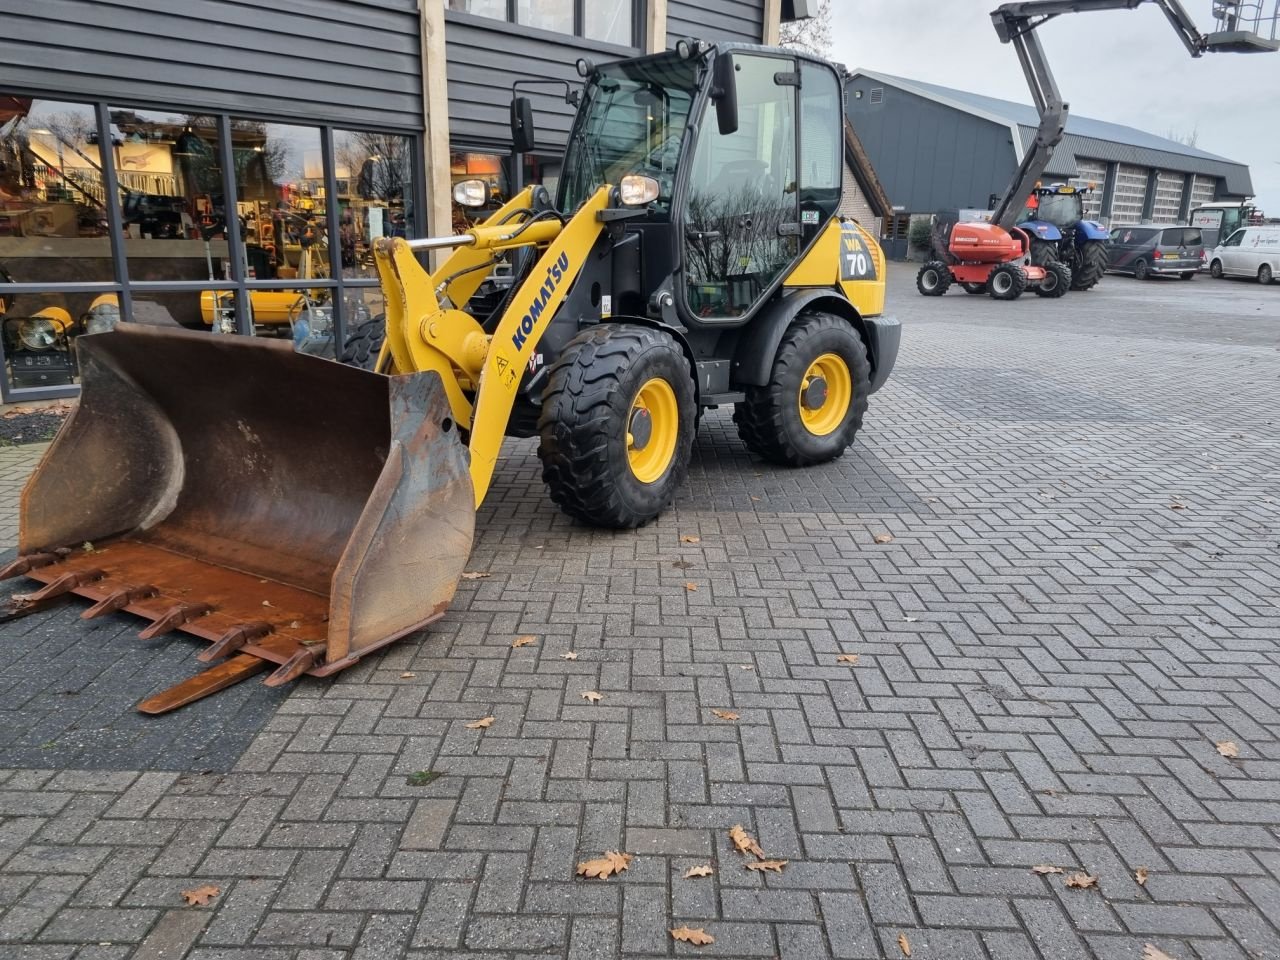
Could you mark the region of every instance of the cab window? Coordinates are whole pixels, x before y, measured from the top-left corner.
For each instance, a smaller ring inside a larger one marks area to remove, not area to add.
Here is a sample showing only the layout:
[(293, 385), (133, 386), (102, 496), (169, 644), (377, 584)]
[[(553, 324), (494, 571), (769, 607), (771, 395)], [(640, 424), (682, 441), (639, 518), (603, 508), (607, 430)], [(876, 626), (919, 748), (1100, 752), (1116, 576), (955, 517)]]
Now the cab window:
[(1228, 238), (1223, 244), (1223, 246), (1238, 246), (1242, 243), (1245, 232), (1244, 230), (1238, 230)]

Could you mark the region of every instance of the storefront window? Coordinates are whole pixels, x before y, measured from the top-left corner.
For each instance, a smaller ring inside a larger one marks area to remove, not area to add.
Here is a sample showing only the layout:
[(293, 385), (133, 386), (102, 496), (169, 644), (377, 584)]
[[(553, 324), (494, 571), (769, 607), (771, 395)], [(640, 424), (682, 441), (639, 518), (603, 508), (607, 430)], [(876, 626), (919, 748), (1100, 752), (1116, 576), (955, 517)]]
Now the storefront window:
[(574, 34), (574, 0), (518, 0), (517, 9), (519, 23), (533, 27), (563, 33)]
[(378, 276), (373, 261), (372, 244), (378, 238), (396, 236), (413, 239), (414, 206), (412, 140), (402, 135), (357, 131), (334, 130), (334, 148), (339, 214), (336, 236), (340, 246), (344, 278), (370, 278)]
[(586, 38), (626, 46), (633, 45), (633, 13), (631, 0), (615, 0), (610, 3), (587, 3), (584, 8), (584, 34)]
[(19, 97), (0, 94), (0, 282), (37, 283), (111, 281), (113, 270), (107, 224), (105, 187), (95, 110), (88, 105)]
[(448, 0), (447, 9), (503, 20), (510, 20), (529, 27), (584, 37), (588, 39), (629, 47), (635, 46), (635, 0), (583, 0), (581, 16), (577, 14), (575, 0), (492, 0)]
[(507, 0), (448, 0), (448, 9), (463, 12), (500, 19), (507, 19), (508, 13), (508, 7)]
[(78, 336), (112, 329), (119, 318), (119, 298), (115, 293), (98, 294), (47, 292), (5, 295), (0, 287), (0, 335), (3, 339), (6, 386), (8, 390), (70, 386), (79, 382), (76, 344)]

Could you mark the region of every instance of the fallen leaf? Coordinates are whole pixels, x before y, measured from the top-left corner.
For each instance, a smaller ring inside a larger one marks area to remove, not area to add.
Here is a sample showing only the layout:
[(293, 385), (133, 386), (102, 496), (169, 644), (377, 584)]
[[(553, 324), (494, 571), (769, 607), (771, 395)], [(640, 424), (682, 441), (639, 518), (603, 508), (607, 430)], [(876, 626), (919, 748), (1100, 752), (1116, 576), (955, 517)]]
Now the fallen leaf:
[(875, 535), (873, 539), (876, 544), (886, 544), (894, 541), (893, 535), (885, 533)]
[(912, 954), (910, 942), (905, 934), (900, 934), (898, 938), (898, 944), (902, 953), (906, 957), (911, 957)]
[(1174, 960), (1176, 959), (1156, 947), (1148, 942), (1144, 946), (1141, 960)]
[(403, 672), (400, 676), (401, 679), (411, 679), (416, 677), (416, 674), (412, 672)]
[(1031, 868), (1034, 873), (1042, 875), (1055, 874), (1061, 874), (1064, 872), (1061, 867), (1046, 864), (1034, 866)]
[(627, 869), (633, 858), (632, 854), (614, 851), (608, 851), (602, 857), (580, 863), (577, 867), (577, 875), (593, 878), (606, 879), (611, 875), (618, 873)]
[(220, 894), (220, 890), (217, 886), (209, 885), (206, 885), (189, 890), (185, 890), (181, 892), (182, 897), (186, 900), (188, 906), (195, 905), (207, 905), (212, 898), (216, 897)]
[(732, 711), (716, 709), (712, 709), (712, 714), (722, 720), (731, 721), (735, 721), (740, 718), (738, 713)]
[(744, 665), (739, 665), (739, 669), (745, 671), (751, 671), (755, 670), (755, 666), (752, 664), (742, 664)]
[(680, 538), (681, 542), (691, 544), (696, 544), (700, 543), (700, 536), (686, 535)]
[(686, 590), (690, 592), (696, 592), (698, 588), (697, 584), (693, 582), (686, 582), (685, 585)]
[(573, 651), (568, 651), (560, 655), (560, 659), (569, 661), (578, 660), (578, 654)]
[(758, 502), (762, 499), (761, 498), (756, 496), (751, 496), (750, 500)]
[(1239, 749), (1236, 743), (1232, 741), (1224, 741), (1216, 743), (1216, 747), (1221, 756), (1228, 758), (1238, 758), (1239, 754)]
[(908, 616), (904, 618), (905, 622), (911, 623), (918, 622), (918, 618)]
[(852, 665), (858, 664), (859, 659), (859, 655), (842, 654), (837, 656), (837, 663), (846, 663)]
[(693, 567), (694, 564), (690, 562), (682, 560), (676, 560), (678, 561), (673, 561), (672, 566), (678, 569), (684, 570)]
[(756, 871), (770, 871), (781, 874), (783, 867), (790, 861), (784, 860), (757, 860), (759, 861), (749, 862), (745, 865), (746, 869)]
[(422, 770), (412, 773), (406, 777), (406, 783), (411, 786), (424, 786), (434, 781), (443, 775), (441, 772), (429, 770)]
[(511, 645), (514, 648), (518, 648), (537, 644), (536, 643), (537, 637), (534, 635), (522, 635), (514, 640)]
[(1144, 887), (1149, 877), (1149, 870), (1145, 867), (1138, 867), (1135, 871), (1135, 879), (1138, 884)]
[(603, 696), (599, 692), (593, 691), (585, 691), (581, 694), (582, 698), (592, 703), (596, 703), (602, 700)]
[(686, 925), (679, 928), (670, 929), (670, 933), (673, 939), (700, 946), (714, 943), (714, 937), (708, 934), (701, 928), (691, 928)]
[(690, 878), (705, 877), (713, 875), (714, 871), (710, 865), (696, 866), (690, 867), (688, 871), (684, 874), (684, 878)]
[(82, 546), (83, 552), (88, 553), (93, 553), (97, 551), (90, 541), (85, 541)]
[(489, 578), (493, 575), (489, 572), (485, 571), (469, 571), (463, 573), (461, 579), (471, 581)]
[(765, 860), (765, 854), (756, 841), (741, 825), (737, 823), (729, 831), (729, 836), (739, 853), (753, 853), (758, 859)]
[(1097, 886), (1098, 878), (1083, 872), (1079, 872), (1071, 875), (1066, 878), (1065, 885), (1070, 888), (1086, 889)]
[(273, 607), (273, 605), (270, 601), (266, 600), (262, 601), (262, 606), (267, 607)]
[(1186, 510), (1186, 505), (1179, 503), (1173, 503), (1169, 505), (1171, 510)]
[(469, 729), (486, 729), (492, 725), (495, 720), (495, 716), (487, 716), (476, 721), (465, 724), (465, 727)]
[(301, 625), (299, 621), (295, 620), (289, 624), (289, 629), (298, 629)]

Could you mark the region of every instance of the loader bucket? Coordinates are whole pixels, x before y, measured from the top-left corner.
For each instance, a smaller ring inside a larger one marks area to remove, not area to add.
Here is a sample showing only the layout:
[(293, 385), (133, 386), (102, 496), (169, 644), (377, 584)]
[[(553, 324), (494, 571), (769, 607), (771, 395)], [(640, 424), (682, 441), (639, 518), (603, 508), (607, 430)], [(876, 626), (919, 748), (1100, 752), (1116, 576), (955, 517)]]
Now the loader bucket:
[(277, 664), (266, 683), (277, 686), (304, 673), (324, 677), (439, 617), (450, 602), (469, 555), (474, 534), (474, 502), (467, 458), (437, 374), (386, 377), (294, 352), (288, 342), (121, 324), (115, 331), (77, 339), (82, 399), (22, 492), (18, 557), (0, 576), (26, 575), (46, 585), (23, 599), (39, 605), (72, 593), (94, 601), (85, 618), (121, 609), (148, 618), (147, 638), (177, 629), (212, 642), (199, 659), (225, 661), (139, 705), (146, 712), (165, 712)]

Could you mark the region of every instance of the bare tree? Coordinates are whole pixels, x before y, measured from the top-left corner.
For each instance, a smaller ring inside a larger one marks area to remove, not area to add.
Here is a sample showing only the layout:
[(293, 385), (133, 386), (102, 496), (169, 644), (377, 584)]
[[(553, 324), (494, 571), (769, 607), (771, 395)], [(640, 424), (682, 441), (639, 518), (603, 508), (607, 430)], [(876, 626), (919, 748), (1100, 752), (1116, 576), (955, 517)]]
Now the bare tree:
[(815, 15), (808, 19), (782, 23), (780, 30), (780, 45), (825, 57), (830, 53), (833, 41), (832, 26), (833, 13), (832, 0), (821, 0)]
[(1170, 127), (1166, 134), (1166, 139), (1194, 148), (1198, 143), (1198, 125), (1192, 128), (1190, 132), (1186, 133), (1179, 133)]

